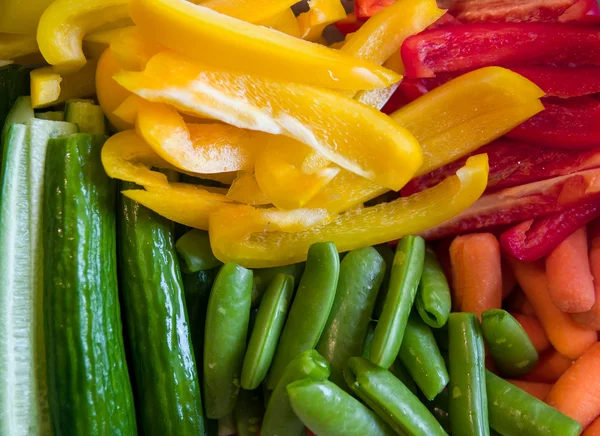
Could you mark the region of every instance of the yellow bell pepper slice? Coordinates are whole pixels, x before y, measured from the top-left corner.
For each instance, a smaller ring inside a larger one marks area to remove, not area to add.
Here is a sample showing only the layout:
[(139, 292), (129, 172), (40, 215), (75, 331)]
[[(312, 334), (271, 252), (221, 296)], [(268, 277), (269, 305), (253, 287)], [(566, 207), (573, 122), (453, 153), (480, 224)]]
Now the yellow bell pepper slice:
[(30, 85), (32, 104), (33, 108), (41, 108), (65, 102), (70, 99), (77, 98), (92, 97), (96, 94), (95, 83), (96, 62), (90, 61), (85, 67), (74, 73), (62, 76), (54, 71), (52, 67), (44, 67), (31, 71), (30, 76), (31, 81)]
[(330, 88), (360, 90), (387, 86), (400, 80), (400, 76), (382, 67), (352, 57), (322, 46), (298, 39), (271, 29), (251, 24), (216, 12), (206, 7), (195, 5), (184, 0), (131, 0), (129, 7), (131, 16), (144, 35), (175, 51), (201, 62), (208, 62), (228, 71), (243, 71), (280, 80), (309, 84)]
[(237, 177), (231, 185), (227, 193), (227, 197), (234, 201), (254, 206), (271, 204), (270, 200), (260, 188), (253, 173), (248, 171), (240, 171)]
[(201, 1), (195, 0), (191, 3), (199, 4), (214, 11), (246, 22), (260, 24), (261, 21), (268, 20), (276, 16), (285, 10), (291, 11), (291, 6), (295, 4), (298, 0), (211, 0)]
[(163, 159), (180, 169), (196, 173), (219, 173), (253, 169), (259, 147), (263, 145), (270, 135), (260, 132), (247, 130), (224, 124), (186, 124), (176, 110), (164, 104), (146, 102), (140, 108), (137, 116), (136, 131)]
[(301, 208), (318, 192), (337, 175), (340, 169), (336, 167), (323, 168), (311, 174), (303, 172), (300, 168), (307, 155), (312, 152), (310, 148), (293, 140), (283, 137), (274, 136), (265, 143), (256, 161), (255, 172), (256, 179), (261, 189), (276, 207), (287, 210)]
[[(424, 162), (415, 175), (422, 175), (458, 159), (501, 136), (526, 120), (543, 110), (543, 106), (539, 99), (545, 94), (538, 86), (514, 72), (498, 67), (486, 67), (466, 74), (439, 87), (392, 114), (391, 118), (415, 134), (423, 149)], [(305, 206), (312, 207), (326, 208), (331, 212), (340, 212), (376, 197), (387, 191), (385, 187), (342, 170), (339, 175), (311, 200)]]
[(173, 52), (163, 52), (152, 58), (143, 72), (123, 72), (116, 75), (114, 79), (128, 90), (147, 100), (168, 103), (180, 111), (214, 118), (241, 128), (288, 136), (308, 145), (336, 164), (391, 189), (399, 189), (411, 178), (422, 162), (419, 144), (409, 132), (380, 112), (331, 91), (294, 83), (280, 82), (261, 77), (243, 75), (191, 63)]
[(98, 61), (96, 73), (96, 92), (98, 101), (105, 115), (113, 127), (120, 131), (131, 129), (134, 127), (133, 123), (126, 122), (122, 119), (112, 113), (129, 97), (134, 95), (128, 91), (117, 83), (112, 76), (123, 70), (114, 57), (109, 47), (102, 55)]
[(124, 30), (118, 39), (112, 41), (110, 47), (115, 58), (122, 68), (126, 70), (138, 71), (142, 71), (150, 59), (165, 48), (152, 40), (144, 37), (135, 25)]
[(393, 84), (388, 87), (376, 89), (377, 90), (359, 91), (354, 97), (354, 99), (368, 106), (381, 110), (391, 97), (396, 91), (399, 86), (398, 84)]
[(324, 241), (333, 241), (340, 252), (385, 242), (420, 232), (445, 221), (453, 217), (473, 204), (483, 193), (487, 184), (488, 164), (486, 155), (479, 155), (468, 159), (467, 163), (456, 174), (434, 187), (409, 197), (344, 213), (326, 224), (295, 233), (285, 232), (266, 232), (247, 218), (246, 207), (233, 205), (222, 207), (210, 215), (209, 230), (211, 246), (216, 257), (223, 261), (232, 261), (249, 268), (268, 267), (289, 264), (305, 260), (309, 246), (315, 242)]
[(34, 34), (36, 30), (39, 19), (44, 11), (50, 4), (54, 0), (2, 0), (0, 3), (0, 33), (25, 34)]
[(344, 8), (339, 0), (308, 0), (309, 11), (300, 14), (297, 18), (298, 25), (300, 30), (300, 34), (302, 38), (311, 41), (316, 41), (321, 35), (326, 26), (342, 19), (346, 17), (346, 13)]
[(37, 31), (37, 41), (41, 52), (47, 62), (55, 67), (56, 71), (63, 73), (74, 73), (85, 65), (86, 59), (82, 49), (82, 44), (85, 34), (98, 28), (105, 24), (118, 21), (128, 17), (127, 0), (55, 0), (44, 12), (40, 19)]
[(127, 27), (123, 27), (112, 29), (101, 30), (95, 31), (86, 35), (83, 40), (83, 50), (86, 56), (94, 59), (98, 59), (110, 45), (112, 41), (119, 40), (124, 37), (132, 26)]
[(0, 59), (11, 60), (40, 52), (34, 35), (23, 35), (0, 33)]
[(256, 22), (256, 24), (276, 30), (287, 34), (291, 36), (296, 38), (300, 38), (300, 31), (297, 19), (292, 9), (288, 8), (281, 12), (265, 20), (260, 21)]

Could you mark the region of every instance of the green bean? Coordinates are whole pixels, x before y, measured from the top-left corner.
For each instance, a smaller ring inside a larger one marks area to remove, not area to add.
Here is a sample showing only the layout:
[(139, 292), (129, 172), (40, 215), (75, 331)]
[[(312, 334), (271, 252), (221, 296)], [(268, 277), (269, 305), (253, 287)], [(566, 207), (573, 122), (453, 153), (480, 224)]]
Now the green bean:
[(448, 383), (449, 378), (447, 369), (430, 327), (424, 323), (418, 314), (413, 310), (410, 315), (407, 323), (404, 337), (398, 358), (403, 364), (426, 397), (430, 400), (440, 393)]
[(316, 348), (318, 352), (330, 362), (331, 368), (330, 380), (347, 390), (343, 375), (343, 370), (347, 363), (348, 358), (361, 355), (364, 341), (366, 335), (376, 299), (385, 271), (385, 263), (383, 259), (373, 247), (367, 247), (348, 252), (340, 266), (340, 274), (334, 302), (324, 330)]
[(390, 276), (393, 264), (394, 256), (394, 252), (387, 243), (374, 246), (375, 249), (377, 250), (384, 260), (386, 264), (386, 269), (382, 284), (378, 296), (374, 310), (373, 317), (375, 319), (379, 319), (381, 315), (386, 298), (388, 293)]
[(227, 263), (220, 270), (213, 285), (209, 299), (206, 320), (204, 351), (204, 388), (206, 413), (208, 417), (218, 419), (224, 417), (233, 411), (238, 393), (240, 384), (239, 380), (245, 349), (250, 313), (250, 303), (252, 284), (252, 272), (233, 263)]
[(179, 238), (175, 245), (175, 247), (181, 259), (183, 260), (182, 265), (183, 272), (190, 273), (212, 269), (223, 264), (214, 256), (211, 248), (209, 239), (208, 232), (202, 230), (192, 229)]
[(389, 371), (379, 367), (361, 357), (354, 357), (349, 359), (347, 369), (344, 374), (347, 382), (353, 392), (395, 431), (399, 434), (418, 435), (443, 435), (447, 434), (422, 402), (399, 380)]
[(361, 356), (366, 358), (369, 359), (372, 340), (376, 323), (374, 322), (370, 322), (367, 327), (367, 330), (364, 338), (363, 345), (363, 350)]
[(499, 309), (492, 309), (483, 312), (481, 325), (484, 338), (491, 354), (497, 367), (503, 375), (510, 377), (516, 377), (521, 376), (529, 372), (537, 364), (538, 358), (538, 354), (528, 335), (518, 321), (506, 311)]
[(242, 389), (239, 394), (234, 414), (235, 418), (237, 433), (238, 436), (254, 436), (258, 434), (260, 430), (264, 410), (261, 390), (256, 390), (250, 391)]
[(405, 385), (412, 393), (416, 395), (419, 391), (415, 382), (404, 365), (399, 359), (395, 359), (397, 360), (390, 366), (389, 371)]
[(298, 284), (302, 276), (305, 266), (304, 262), (295, 264), (269, 268), (259, 268), (254, 270), (252, 297), (252, 307), (258, 306), (268, 286), (278, 274), (283, 274), (294, 276), (294, 283)]
[(450, 382), (449, 387), (450, 398), (449, 411), (452, 434), (470, 436), (489, 435), (488, 408), (484, 362), (485, 358), (484, 345), (478, 318), (474, 313), (451, 313), (448, 320), (449, 336)]
[(329, 316), (335, 296), (338, 281), (340, 266), (339, 256), (335, 244), (328, 242), (314, 244), (309, 248), (306, 266), (279, 341), (267, 380), (268, 389), (274, 389), (290, 361), (304, 351), (314, 348), (318, 342)]
[(383, 368), (388, 368), (395, 360), (399, 352), (402, 343), (407, 320), (413, 305), (423, 267), (425, 247), (424, 239), (416, 236), (407, 236), (399, 241), (397, 248), (391, 273), (388, 294), (386, 298), (381, 316), (376, 327), (372, 344), (370, 361)]
[(551, 436), (555, 435), (566, 436), (574, 436), (579, 435), (582, 429), (579, 423), (517, 387), (486, 370), (486, 383), (489, 402), (489, 420), (492, 428), (504, 436), (517, 436), (521, 435), (534, 436)]
[(269, 286), (260, 304), (246, 352), (243, 363), (241, 385), (246, 390), (256, 389), (265, 377), (270, 366), (292, 297), (294, 286), (293, 276), (278, 274)]
[(309, 350), (302, 353), (290, 362), (270, 398), (263, 421), (261, 432), (261, 436), (296, 436), (301, 435), (304, 429), (304, 425), (295, 414), (291, 407), (286, 389), (287, 385), (298, 380), (307, 378), (319, 380), (328, 378), (330, 373), (329, 363), (315, 350)]
[(326, 380), (319, 380), (303, 379), (287, 385), (287, 390), (292, 408), (295, 413), (300, 419), (311, 431), (320, 436), (337, 436), (341, 435), (348, 436), (382, 436), (394, 434), (392, 430), (373, 412), (333, 383)]
[(433, 328), (439, 328), (446, 324), (451, 308), (451, 298), (450, 289), (444, 273), (433, 251), (427, 248), (425, 254), (423, 270), (415, 301), (415, 305), (421, 317), (427, 324)]

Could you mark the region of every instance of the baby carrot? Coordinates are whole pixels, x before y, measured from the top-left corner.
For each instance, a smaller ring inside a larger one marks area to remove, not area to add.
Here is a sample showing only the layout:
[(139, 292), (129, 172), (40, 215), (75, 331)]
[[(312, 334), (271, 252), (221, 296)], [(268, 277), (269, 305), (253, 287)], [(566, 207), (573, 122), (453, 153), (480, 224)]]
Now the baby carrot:
[(600, 342), (590, 348), (564, 373), (554, 385), (547, 398), (548, 404), (568, 416), (580, 422), (584, 429), (600, 415), (600, 364)]
[(519, 322), (527, 334), (534, 346), (537, 352), (540, 353), (550, 348), (550, 343), (544, 330), (538, 319), (534, 316), (529, 316), (518, 313), (511, 313), (515, 319)]
[(481, 233), (456, 237), (450, 247), (450, 255), (453, 272), (453, 289), (459, 295), (460, 311), (475, 313), (480, 317), (482, 312), (489, 309), (500, 308), (502, 300), (502, 279), (500, 246), (494, 235), (487, 233)]
[(596, 332), (582, 328), (573, 321), (570, 316), (557, 308), (550, 297), (548, 289), (548, 278), (545, 272), (543, 263), (537, 262), (526, 263), (512, 259), (510, 261), (516, 276), (517, 280), (528, 299), (532, 304), (537, 316), (545, 331), (550, 342), (556, 350), (565, 356), (574, 360), (580, 356), (591, 346), (598, 341)]
[(596, 222), (590, 226), (589, 232), (590, 234), (591, 245), (589, 255), (589, 260), (591, 272), (594, 281), (595, 295), (595, 302), (591, 309), (585, 312), (574, 314), (571, 316), (578, 324), (584, 327), (595, 330), (600, 330), (600, 220), (596, 220)]
[(562, 312), (578, 313), (590, 310), (595, 303), (595, 291), (588, 258), (587, 235), (586, 228), (582, 227), (569, 236), (554, 249), (546, 259), (546, 271), (549, 283), (549, 292), (553, 302)]
[(553, 383), (560, 378), (565, 371), (570, 368), (572, 364), (572, 360), (562, 355), (555, 350), (551, 349), (540, 356), (537, 366), (525, 376), (520, 379), (525, 381), (529, 381), (549, 383)]
[(544, 402), (553, 385), (549, 383), (535, 382), (526, 381), (510, 379), (507, 379), (507, 381), (521, 389), (531, 395), (537, 398)]
[(600, 436), (600, 417), (599, 417), (582, 433), (582, 436)]

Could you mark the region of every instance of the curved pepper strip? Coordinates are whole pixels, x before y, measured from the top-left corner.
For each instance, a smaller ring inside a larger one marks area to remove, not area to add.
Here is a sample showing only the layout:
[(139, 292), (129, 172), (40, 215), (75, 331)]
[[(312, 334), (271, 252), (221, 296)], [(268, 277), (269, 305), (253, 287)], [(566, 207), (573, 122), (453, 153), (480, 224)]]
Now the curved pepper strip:
[(254, 206), (261, 205), (266, 205), (271, 203), (270, 199), (263, 193), (259, 186), (253, 173), (246, 171), (240, 171), (238, 175), (231, 185), (227, 193), (227, 197), (237, 202)]
[(31, 83), (31, 91), (32, 105), (35, 109), (63, 103), (70, 99), (76, 98), (91, 97), (96, 93), (95, 85), (96, 61), (90, 61), (81, 69), (74, 73), (63, 75), (62, 76), (54, 71), (52, 67), (45, 67), (34, 70), (30, 73)]
[(258, 149), (268, 141), (270, 135), (260, 132), (242, 129), (224, 124), (186, 124), (183, 118), (178, 114), (176, 110), (162, 103), (152, 103), (144, 101), (137, 114), (136, 131), (152, 148), (159, 155), (177, 168), (190, 172), (199, 173), (219, 173), (253, 169)]
[(150, 59), (165, 48), (152, 40), (144, 37), (136, 26), (125, 28), (120, 37), (113, 40), (110, 45), (111, 50), (116, 60), (124, 70), (138, 71), (142, 71)]
[[(288, 8), (277, 14), (267, 19), (256, 22), (255, 24), (270, 28), (300, 39), (300, 31), (296, 17), (292, 9)], [(226, 2), (230, 4), (229, 0)]]
[[(499, 67), (486, 67), (466, 74), (439, 87), (392, 114), (393, 119), (413, 132), (421, 144), (424, 155), (424, 162), (416, 174), (422, 175), (464, 156), (504, 134), (543, 109), (540, 99), (544, 92), (531, 82), (515, 73)], [(332, 213), (342, 211), (376, 197), (388, 191), (383, 187), (344, 170), (307, 203), (306, 207), (325, 207)]]
[[(162, 52), (151, 59), (144, 72), (123, 72), (114, 76), (118, 83), (139, 96), (151, 101), (168, 103), (180, 111), (223, 121), (241, 128), (288, 136), (306, 144), (336, 164), (391, 189), (398, 189), (406, 184), (421, 164), (420, 146), (411, 133), (377, 111), (340, 95), (336, 92), (295, 83), (280, 82), (257, 76), (240, 75), (208, 66), (193, 64), (173, 52)], [(325, 112), (329, 117), (321, 117)]]
[(135, 126), (133, 123), (127, 122), (113, 113), (123, 102), (133, 95), (114, 80), (112, 76), (123, 70), (113, 55), (109, 47), (99, 59), (96, 70), (96, 93), (99, 104), (111, 124), (119, 131), (131, 129)]
[(253, 25), (219, 13), (205, 7), (194, 5), (184, 0), (131, 0), (129, 7), (131, 16), (144, 35), (190, 58), (200, 62), (210, 59), (212, 64), (229, 71), (243, 71), (276, 79), (338, 89), (372, 89), (389, 85), (400, 80), (400, 76), (391, 71), (371, 63), (359, 60), (335, 50), (295, 38), (265, 27)]
[(115, 22), (128, 17), (127, 6), (128, 0), (89, 0), (85, 1), (73, 0), (55, 0), (45, 11), (40, 19), (37, 32), (37, 40), (41, 53), (49, 64), (53, 65), (59, 73), (74, 73), (85, 65), (86, 59), (82, 49), (82, 44), (85, 34), (105, 24)]
[(301, 38), (310, 41), (316, 41), (322, 37), (322, 33), (326, 26), (346, 17), (345, 10), (340, 0), (309, 0), (308, 2), (309, 10), (298, 15), (297, 20)]
[(487, 181), (488, 164), (486, 155), (479, 155), (469, 159), (464, 167), (453, 176), (436, 186), (413, 196), (374, 206), (355, 210), (340, 215), (329, 223), (296, 233), (282, 232), (267, 232), (247, 219), (246, 207), (234, 206), (226, 206), (214, 212), (210, 217), (209, 231), (211, 246), (216, 257), (223, 261), (233, 261), (250, 268), (269, 267), (293, 263), (305, 260), (310, 245), (315, 242), (325, 240), (334, 242), (339, 251), (343, 252), (357, 248), (389, 241), (422, 231), (445, 221), (469, 207), (484, 191)]

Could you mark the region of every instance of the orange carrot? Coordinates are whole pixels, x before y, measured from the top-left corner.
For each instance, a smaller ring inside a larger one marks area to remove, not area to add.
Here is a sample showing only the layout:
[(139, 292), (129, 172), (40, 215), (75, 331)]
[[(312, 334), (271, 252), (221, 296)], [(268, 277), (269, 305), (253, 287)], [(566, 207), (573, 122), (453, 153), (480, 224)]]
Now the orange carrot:
[(597, 418), (582, 434), (582, 436), (600, 436), (600, 418)]
[(516, 279), (512, 270), (508, 264), (504, 259), (501, 264), (502, 268), (502, 299), (505, 299), (512, 293), (516, 286)]
[(511, 263), (517, 280), (534, 309), (537, 317), (543, 327), (550, 342), (558, 352), (571, 359), (575, 360), (597, 341), (597, 335), (595, 331), (585, 329), (575, 323), (570, 316), (557, 308), (550, 297), (548, 287), (548, 278), (545, 272), (543, 263), (539, 262), (527, 263), (511, 259)]
[(574, 314), (571, 316), (578, 324), (584, 327), (595, 330), (600, 330), (600, 221), (596, 221), (590, 228), (591, 246), (589, 254), (590, 269), (594, 280), (595, 296), (595, 302), (591, 309), (585, 312)]
[(596, 343), (583, 354), (559, 379), (554, 385), (547, 398), (547, 403), (568, 416), (580, 422), (584, 429), (594, 421), (600, 414), (600, 343)]
[(533, 316), (529, 316), (517, 313), (511, 313), (521, 325), (529, 337), (537, 351), (540, 353), (550, 348), (550, 343), (546, 334), (542, 326), (537, 318)]
[(460, 311), (476, 313), (480, 318), (482, 312), (489, 309), (500, 308), (502, 301), (502, 278), (500, 246), (495, 236), (489, 233), (481, 233), (455, 237), (450, 247), (450, 256), (453, 274), (453, 290), (458, 296), (458, 302), (460, 306)]
[(524, 381), (528, 381), (548, 383), (555, 383), (565, 371), (572, 365), (572, 361), (559, 353), (555, 349), (551, 349), (540, 355), (537, 365), (527, 374), (520, 379)]
[(588, 254), (586, 227), (582, 227), (564, 240), (546, 259), (546, 272), (548, 277), (550, 297), (554, 303), (560, 310), (570, 313), (578, 313), (590, 310), (595, 303), (595, 292)]
[(542, 401), (545, 401), (553, 385), (549, 383), (533, 382), (519, 380), (507, 379), (507, 381)]

